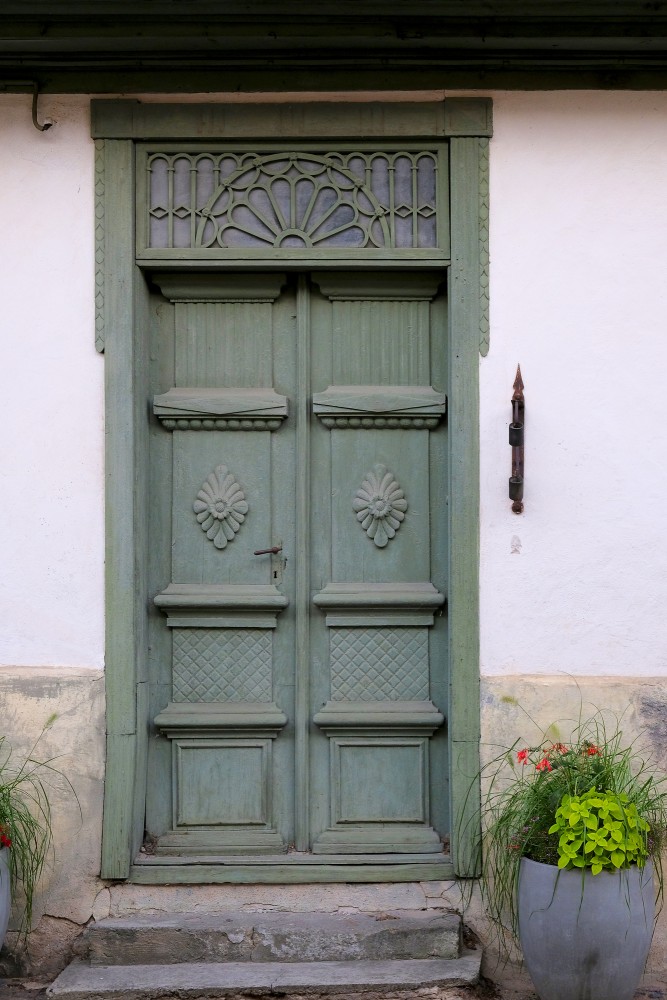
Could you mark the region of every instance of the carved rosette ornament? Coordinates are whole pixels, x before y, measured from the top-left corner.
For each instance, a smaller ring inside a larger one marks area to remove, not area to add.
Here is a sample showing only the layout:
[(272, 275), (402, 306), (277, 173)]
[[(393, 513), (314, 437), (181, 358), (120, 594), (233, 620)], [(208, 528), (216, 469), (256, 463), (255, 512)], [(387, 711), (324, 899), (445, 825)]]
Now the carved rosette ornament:
[(244, 520), (249, 508), (243, 491), (233, 476), (225, 465), (219, 465), (207, 478), (198, 494), (198, 499), (193, 503), (193, 508), (202, 529), (217, 548), (224, 549), (234, 538)]
[(361, 526), (377, 547), (385, 547), (395, 535), (404, 519), (408, 505), (402, 489), (394, 478), (393, 474), (382, 464), (376, 464), (366, 477), (356, 494), (352, 505)]

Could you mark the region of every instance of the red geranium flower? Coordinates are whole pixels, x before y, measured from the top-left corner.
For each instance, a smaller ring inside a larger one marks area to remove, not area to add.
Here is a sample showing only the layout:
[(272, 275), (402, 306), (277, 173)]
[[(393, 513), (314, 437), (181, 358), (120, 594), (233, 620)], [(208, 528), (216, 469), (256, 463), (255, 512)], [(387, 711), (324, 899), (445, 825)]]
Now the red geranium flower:
[(517, 752), (517, 759), (521, 764), (526, 765), (528, 762), (528, 757), (529, 753), (528, 749), (523, 749)]
[(550, 771), (554, 769), (546, 756), (536, 764), (536, 771)]

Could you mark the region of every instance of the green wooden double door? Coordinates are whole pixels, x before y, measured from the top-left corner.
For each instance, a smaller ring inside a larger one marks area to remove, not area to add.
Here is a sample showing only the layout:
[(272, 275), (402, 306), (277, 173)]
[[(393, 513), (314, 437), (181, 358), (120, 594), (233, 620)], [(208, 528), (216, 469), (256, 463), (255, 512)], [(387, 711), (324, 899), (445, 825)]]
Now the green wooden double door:
[(447, 717), (449, 683), (446, 602), (447, 533), (446, 298), (445, 270), (395, 269), (152, 273), (149, 522), (150, 609), (150, 726), (146, 826), (158, 853), (177, 856), (277, 855), (290, 849), (322, 855), (439, 855), (449, 831)]

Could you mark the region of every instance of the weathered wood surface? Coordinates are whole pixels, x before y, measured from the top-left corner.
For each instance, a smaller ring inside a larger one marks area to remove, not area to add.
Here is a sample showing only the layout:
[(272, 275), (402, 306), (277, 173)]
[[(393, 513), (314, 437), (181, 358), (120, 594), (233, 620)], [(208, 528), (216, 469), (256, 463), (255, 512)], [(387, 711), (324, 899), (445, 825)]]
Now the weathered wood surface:
[(0, 31), (0, 66), (4, 78), (22, 83), (37, 78), (42, 88), (98, 93), (160, 91), (219, 92), (283, 90), (428, 89), (507, 86), (644, 87), (664, 83), (667, 46), (667, 18), (663, 9), (634, 0), (609, 5), (608, 0), (565, 0), (472, 2), (424, 0), (409, 5), (355, 0), (305, 6), (296, 0), (276, 6), (263, 0), (221, 6), (210, 0), (189, 3), (186, 11), (176, 3), (116, 2), (99, 5), (86, 0), (59, 6), (40, 1), (5, 3)]
[(170, 884), (282, 884), (404, 882), (445, 880), (455, 877), (451, 863), (446, 861), (423, 864), (406, 863), (376, 864), (366, 857), (358, 864), (313, 863), (307, 866), (291, 865), (287, 863), (272, 862), (263, 866), (252, 864), (225, 864), (189, 865), (185, 863), (164, 866), (136, 864), (131, 867), (130, 876), (132, 882), (149, 885)]

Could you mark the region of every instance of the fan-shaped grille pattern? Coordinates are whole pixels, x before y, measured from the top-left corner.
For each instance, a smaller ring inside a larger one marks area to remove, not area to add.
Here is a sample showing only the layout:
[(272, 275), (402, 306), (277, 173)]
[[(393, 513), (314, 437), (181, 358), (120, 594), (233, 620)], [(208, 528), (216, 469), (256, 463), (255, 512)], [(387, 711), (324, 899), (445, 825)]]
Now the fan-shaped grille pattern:
[(272, 641), (270, 629), (225, 629), (189, 628), (173, 630), (173, 699), (177, 702), (212, 702), (237, 701), (250, 702), (271, 701), (272, 689)]
[(436, 152), (416, 151), (240, 153), (153, 153), (148, 160), (148, 246), (158, 249), (195, 248), (213, 251), (232, 248), (281, 249), (337, 248), (402, 249), (437, 247)]
[(331, 629), (331, 698), (336, 701), (427, 700), (429, 695), (428, 648), (428, 632), (426, 628), (347, 628), (337, 627)]

